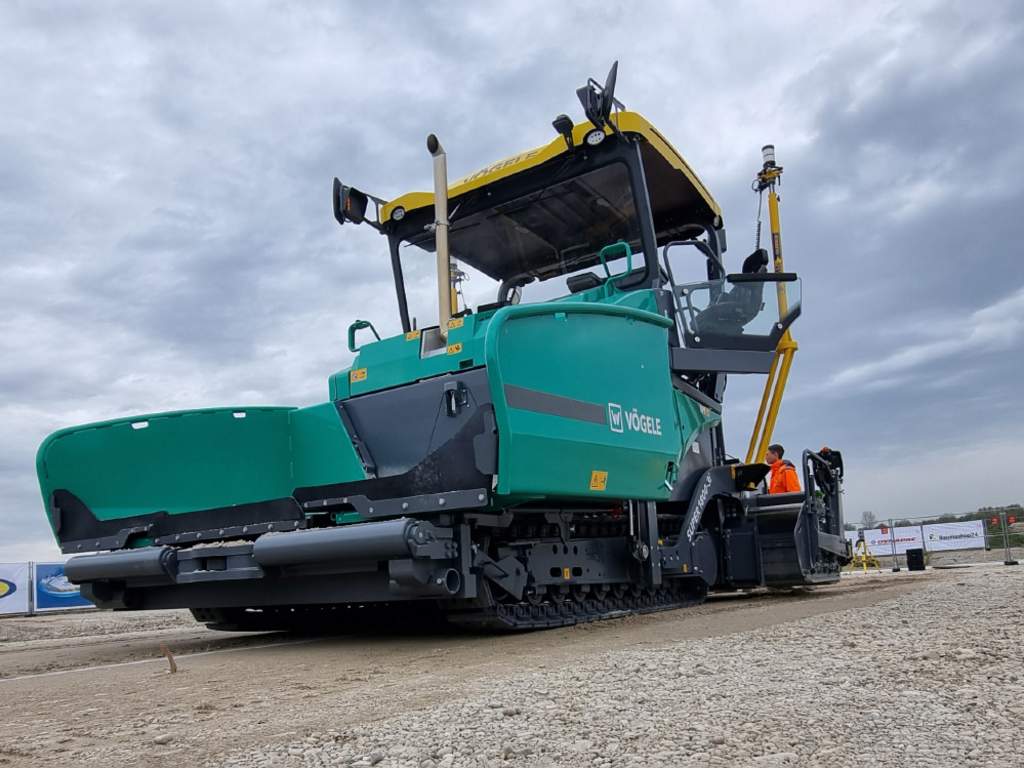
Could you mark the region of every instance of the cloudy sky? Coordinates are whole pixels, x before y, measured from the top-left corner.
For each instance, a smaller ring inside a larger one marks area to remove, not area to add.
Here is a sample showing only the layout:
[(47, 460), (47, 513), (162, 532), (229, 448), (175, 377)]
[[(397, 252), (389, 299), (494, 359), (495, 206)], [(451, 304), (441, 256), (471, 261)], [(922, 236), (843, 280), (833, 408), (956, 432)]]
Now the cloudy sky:
[[(648, 17), (597, 3), (287, 3), (8, 3), (0, 11), (0, 559), (40, 559), (54, 555), (34, 475), (34, 453), (44, 435), (62, 426), (142, 412), (228, 404), (310, 404), (327, 398), (326, 376), (348, 363), (344, 329), (353, 317), (370, 318), (383, 333), (400, 330), (384, 242), (368, 228), (340, 230), (331, 217), (329, 191), (334, 174), (386, 198), (431, 185), (424, 136), (435, 131), (447, 147), (452, 178), (551, 138), (550, 120), (561, 111), (580, 117), (573, 89), (620, 59), (617, 96), (657, 124), (698, 171), (724, 208), (733, 268), (753, 244), (756, 198), (748, 187), (763, 143), (774, 142), (784, 167), (783, 228), (787, 265), (804, 279), (804, 315), (793, 330), (801, 346), (776, 437), (793, 450), (828, 442), (847, 453), (847, 516), (871, 509), (881, 517), (962, 511), (1024, 499), (1018, 480), (1024, 423), (1024, 10), (1015, 2), (787, 4), (784, 14), (765, 4), (657, 3)], [(731, 381), (727, 426), (734, 453), (744, 452), (759, 381)], [(424, 300), (432, 290), (427, 263), (411, 276)]]

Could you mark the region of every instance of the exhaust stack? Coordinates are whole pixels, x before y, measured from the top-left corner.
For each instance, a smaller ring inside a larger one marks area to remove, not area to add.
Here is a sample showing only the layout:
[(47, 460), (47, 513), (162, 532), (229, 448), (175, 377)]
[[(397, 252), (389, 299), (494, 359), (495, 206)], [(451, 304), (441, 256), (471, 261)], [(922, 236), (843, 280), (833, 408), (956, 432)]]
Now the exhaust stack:
[(435, 231), (439, 320), (439, 332), (442, 339), (447, 340), (448, 324), (452, 315), (451, 298), (451, 278), (448, 236), (449, 224), (448, 219), (447, 174), (446, 154), (435, 134), (430, 134), (427, 139), (427, 147), (433, 159), (435, 206)]

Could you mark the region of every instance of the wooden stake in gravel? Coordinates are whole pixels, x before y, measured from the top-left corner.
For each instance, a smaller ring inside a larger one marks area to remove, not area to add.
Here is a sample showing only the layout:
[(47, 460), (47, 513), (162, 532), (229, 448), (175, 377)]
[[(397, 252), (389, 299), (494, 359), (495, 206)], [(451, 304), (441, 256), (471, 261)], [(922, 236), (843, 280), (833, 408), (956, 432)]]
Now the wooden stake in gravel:
[(167, 659), (169, 664), (169, 671), (172, 675), (178, 671), (177, 665), (173, 656), (166, 644), (161, 643), (160, 650)]

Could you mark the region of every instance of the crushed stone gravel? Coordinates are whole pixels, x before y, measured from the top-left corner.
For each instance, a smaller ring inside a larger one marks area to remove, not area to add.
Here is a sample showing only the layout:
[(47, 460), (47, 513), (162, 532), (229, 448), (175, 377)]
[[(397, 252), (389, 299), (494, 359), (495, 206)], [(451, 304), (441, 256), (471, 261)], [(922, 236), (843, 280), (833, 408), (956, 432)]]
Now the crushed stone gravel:
[(143, 632), (196, 627), (196, 623), (188, 610), (155, 611), (142, 611), (130, 613), (122, 613), (107, 611), (83, 610), (58, 614), (52, 613), (33, 616), (18, 616), (6, 617), (0, 620), (0, 643), (117, 635), (122, 635), (128, 632)]
[(873, 766), (1024, 766), (1024, 638), (1024, 567), (979, 566), (869, 608), (840, 611), (751, 631), (652, 647), (640, 646), (581, 657), (578, 664), (551, 668), (542, 664), (492, 681), (489, 692), (299, 739), (243, 751), (207, 765), (229, 768), (371, 766), (382, 768), (528, 768), (628, 766), (814, 767)]

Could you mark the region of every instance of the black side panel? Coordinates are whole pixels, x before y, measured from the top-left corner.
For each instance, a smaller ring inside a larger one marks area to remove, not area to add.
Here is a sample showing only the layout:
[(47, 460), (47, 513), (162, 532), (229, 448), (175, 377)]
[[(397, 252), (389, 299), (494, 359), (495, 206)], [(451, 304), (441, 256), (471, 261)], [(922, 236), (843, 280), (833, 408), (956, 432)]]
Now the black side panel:
[(723, 542), (724, 584), (733, 587), (758, 585), (762, 582), (760, 550), (758, 546), (756, 532), (753, 526), (746, 526), (736, 529), (727, 529), (723, 534)]
[(699, 434), (690, 447), (683, 455), (677, 481), (672, 491), (671, 501), (687, 501), (692, 495), (696, 484), (706, 470), (712, 466), (713, 455), (712, 436), (711, 430), (709, 429)]
[(490, 489), (494, 468), (486, 465), (495, 460), (497, 435), (492, 405), (488, 404), (476, 409), (462, 425), (458, 432), (410, 469), (401, 474), (345, 483), (298, 488), (293, 492), (299, 503), (354, 496), (364, 496), (371, 500), (404, 498), (462, 490)]
[(401, 475), (409, 472), (458, 434), (482, 406), (492, 402), (485, 369), (477, 369), (458, 374), (438, 377), (397, 388), (354, 397), (342, 402), (358, 440), (365, 444), (376, 466), (376, 473), (379, 478)]

